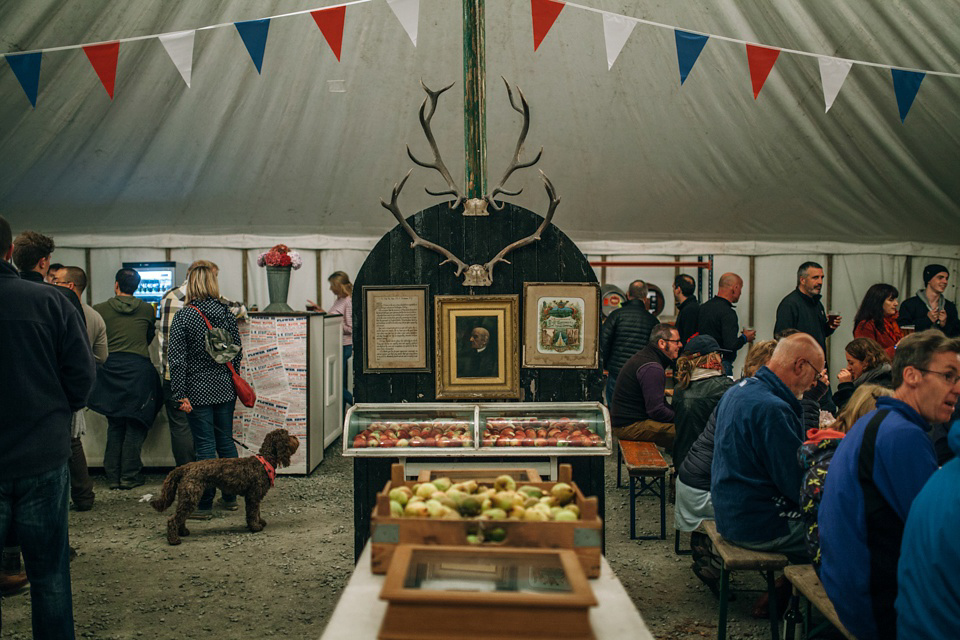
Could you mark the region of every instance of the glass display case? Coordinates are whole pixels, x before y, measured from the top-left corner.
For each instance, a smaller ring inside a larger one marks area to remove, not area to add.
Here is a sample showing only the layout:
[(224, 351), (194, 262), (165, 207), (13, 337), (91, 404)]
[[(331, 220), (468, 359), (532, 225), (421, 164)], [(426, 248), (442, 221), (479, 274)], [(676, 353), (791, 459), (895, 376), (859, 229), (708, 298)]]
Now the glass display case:
[(345, 419), (343, 444), (345, 456), (421, 457), (426, 456), (539, 456), (606, 455), (612, 450), (608, 409), (600, 403), (577, 402), (573, 403), (489, 403), (357, 404), (349, 410)]

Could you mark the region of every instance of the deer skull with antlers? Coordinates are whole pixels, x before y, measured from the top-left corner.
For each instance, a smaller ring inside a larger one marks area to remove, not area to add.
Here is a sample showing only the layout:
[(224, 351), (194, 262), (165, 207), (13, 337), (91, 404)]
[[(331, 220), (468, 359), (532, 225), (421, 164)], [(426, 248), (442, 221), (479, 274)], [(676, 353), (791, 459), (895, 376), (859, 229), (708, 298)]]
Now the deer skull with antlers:
[[(451, 84), (437, 91), (430, 90), (421, 80), (421, 85), (427, 96), (422, 103), (419, 113), (420, 122), (428, 142), (434, 154), (434, 162), (424, 162), (415, 157), (407, 145), (407, 154), (416, 165), (438, 171), (446, 182), (449, 189), (435, 192), (425, 188), (427, 193), (434, 196), (450, 195), (456, 197), (449, 207), (457, 209), (463, 202), (474, 214), (486, 204), (496, 211), (502, 211), (504, 204), (497, 204), (494, 199), (499, 194), (518, 196), (523, 190), (508, 191), (502, 187), (516, 170), (530, 167), (538, 162), (542, 154), (542, 148), (531, 161), (524, 162), (519, 158), (529, 129), (530, 108), (522, 92), (518, 87), (520, 105), (516, 103), (509, 83), (504, 79), (511, 107), (523, 116), (523, 122), (515, 153), (500, 182), (489, 194), (480, 199), (467, 199), (458, 188), (442, 159), (431, 126), (439, 96), (451, 88)], [(550, 223), (560, 200), (551, 182), (544, 173), (540, 172), (549, 200), (549, 208), (543, 221), (532, 234), (507, 245), (489, 261), (483, 264), (468, 265), (444, 247), (421, 238), (406, 221), (398, 205), (398, 198), (413, 169), (411, 168), (400, 182), (394, 186), (389, 204), (381, 199), (381, 205), (392, 213), (411, 238), (411, 249), (419, 246), (437, 253), (445, 258), (439, 265), (450, 263), (456, 266), (455, 276), (463, 275), (463, 285), (468, 286), (491, 286), (493, 281), (493, 268), (500, 262), (511, 264), (504, 257), (513, 250), (540, 240), (542, 233)]]

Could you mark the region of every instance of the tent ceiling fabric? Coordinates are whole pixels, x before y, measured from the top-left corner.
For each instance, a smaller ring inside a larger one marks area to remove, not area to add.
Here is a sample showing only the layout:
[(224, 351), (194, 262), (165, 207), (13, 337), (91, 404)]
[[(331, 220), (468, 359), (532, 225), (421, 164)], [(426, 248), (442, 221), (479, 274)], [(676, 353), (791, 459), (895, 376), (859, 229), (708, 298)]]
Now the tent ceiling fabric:
[[(563, 198), (554, 222), (575, 240), (599, 242), (812, 242), (960, 244), (960, 181), (956, 177), (960, 144), (960, 79), (927, 75), (905, 123), (900, 122), (889, 70), (855, 65), (826, 115), (816, 59), (782, 53), (755, 102), (743, 45), (711, 39), (681, 88), (673, 32), (638, 24), (609, 72), (600, 14), (567, 7), (534, 53), (529, 0), (487, 2), (488, 183), (495, 185), (513, 152), (520, 120), (507, 101), (500, 75), (521, 86), (533, 109), (526, 156), (544, 146), (543, 168)], [(19, 229), (29, 227), (60, 235), (249, 234), (256, 236), (380, 236), (395, 224), (379, 203), (411, 165), (403, 146), (430, 157), (415, 114), (423, 97), (418, 79), (435, 88), (456, 80), (456, 88), (443, 96), (432, 126), (455, 180), (464, 182), (460, 0), (421, 0), (418, 44), (415, 48), (385, 1), (347, 7), (342, 60), (338, 63), (309, 14), (271, 22), (261, 76), (233, 26), (197, 32), (192, 85), (189, 89), (156, 39), (121, 44), (114, 101), (110, 100), (81, 50), (44, 53), (37, 107), (33, 109), (6, 63), (0, 72), (0, 211)], [(960, 72), (960, 5), (953, 2), (900, 3), (720, 0), (716, 2), (591, 0), (597, 9), (774, 46), (919, 69)], [(321, 7), (303, 0), (174, 2), (158, 0), (36, 0), (0, 4), (0, 49), (11, 52), (176, 31)], [(439, 175), (417, 167), (399, 201), (408, 215), (437, 202), (421, 189), (441, 187)], [(516, 173), (507, 186), (525, 188), (515, 203), (544, 213), (548, 201), (535, 170)]]

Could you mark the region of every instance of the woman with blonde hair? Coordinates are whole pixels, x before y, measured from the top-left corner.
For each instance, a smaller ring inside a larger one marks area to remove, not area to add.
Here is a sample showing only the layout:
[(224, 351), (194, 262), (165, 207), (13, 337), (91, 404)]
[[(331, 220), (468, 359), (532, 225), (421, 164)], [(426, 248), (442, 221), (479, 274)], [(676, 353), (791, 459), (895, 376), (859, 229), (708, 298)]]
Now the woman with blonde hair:
[[(226, 304), (221, 302), (216, 269), (200, 265), (188, 274), (185, 305), (174, 317), (170, 330), (169, 357), (172, 397), (178, 400), (181, 408), (187, 415), (194, 441), (196, 460), (239, 457), (232, 436), (233, 418), (236, 396), (231, 373), (226, 363), (231, 362), (238, 366), (241, 358), (241, 342), (236, 320)], [(210, 489), (204, 493), (190, 519), (210, 520), (215, 489)], [(224, 330), (231, 340), (219, 349), (207, 348), (208, 320), (212, 329)], [(230, 511), (238, 508), (236, 495), (223, 495), (222, 506)]]

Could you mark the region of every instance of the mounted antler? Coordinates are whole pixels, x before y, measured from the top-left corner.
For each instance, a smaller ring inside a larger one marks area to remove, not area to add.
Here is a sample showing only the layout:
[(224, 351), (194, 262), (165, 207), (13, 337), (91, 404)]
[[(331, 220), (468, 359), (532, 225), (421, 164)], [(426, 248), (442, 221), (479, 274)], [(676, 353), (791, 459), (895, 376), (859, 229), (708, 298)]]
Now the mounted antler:
[(511, 107), (523, 116), (523, 122), (513, 158), (507, 168), (499, 183), (490, 194), (484, 198), (495, 211), (501, 211), (504, 207), (495, 203), (494, 198), (500, 193), (511, 196), (517, 196), (522, 192), (522, 188), (514, 192), (503, 189), (504, 184), (516, 170), (530, 167), (536, 164), (540, 159), (543, 151), (543, 147), (530, 162), (522, 162), (519, 157), (523, 150), (523, 145), (529, 129), (530, 119), (530, 107), (518, 85), (517, 89), (520, 99), (520, 106), (516, 104), (511, 88), (506, 79), (501, 76), (505, 83)]
[[(542, 234), (551, 221), (560, 200), (551, 182), (544, 173), (539, 171), (550, 201), (547, 214), (533, 234), (509, 244), (487, 263), (468, 265), (448, 250), (437, 244), (422, 239), (405, 219), (398, 205), (398, 197), (411, 173), (411, 168), (401, 181), (394, 186), (389, 204), (381, 198), (380, 204), (391, 212), (412, 240), (411, 249), (420, 246), (437, 253), (445, 258), (439, 266), (450, 263), (456, 266), (455, 276), (463, 275), (463, 286), (492, 286), (493, 268), (500, 262), (511, 264), (504, 257), (514, 250), (540, 240)], [(457, 197), (451, 208), (457, 208), (465, 198), (457, 188), (442, 160), (434, 137), (430, 128), (430, 122), (435, 111), (438, 97), (450, 88), (452, 84), (438, 91), (431, 91), (421, 80), (421, 85), (428, 95), (420, 108), (420, 122), (434, 154), (433, 164), (422, 162), (415, 157), (407, 146), (407, 152), (411, 159), (420, 166), (437, 170), (446, 180), (450, 190), (435, 193), (427, 189), (427, 193), (435, 196), (452, 195)], [(487, 196), (482, 199), (467, 200), (467, 209), (488, 203), (497, 211), (501, 211), (504, 206), (497, 207), (493, 199), (497, 194), (518, 195), (522, 190), (511, 192), (501, 188), (514, 171), (534, 165), (541, 158), (542, 148), (533, 160), (525, 163), (520, 160), (523, 144), (529, 128), (530, 110), (525, 98), (518, 88), (521, 105), (516, 104), (509, 84), (504, 78), (511, 106), (523, 115), (523, 123), (514, 158), (498, 186)], [(428, 101), (431, 105), (427, 114)]]
[(546, 191), (550, 200), (548, 211), (543, 221), (538, 227), (533, 234), (516, 241), (506, 246), (492, 259), (484, 265), (483, 268), (492, 284), (492, 275), (494, 266), (500, 262), (511, 263), (504, 258), (507, 254), (516, 249), (540, 240), (542, 233), (551, 222), (554, 213), (560, 201), (552, 184), (548, 178), (541, 169), (539, 172), (545, 186)]
[[(420, 84), (428, 96), (422, 103), (419, 113), (420, 123), (429, 144), (434, 154), (434, 163), (423, 162), (415, 157), (407, 144), (407, 153), (411, 160), (420, 166), (438, 171), (443, 177), (450, 188), (443, 191), (435, 192), (425, 188), (426, 192), (433, 196), (451, 195), (456, 197), (450, 209), (456, 209), (463, 201), (465, 197), (460, 191), (442, 160), (437, 143), (431, 129), (431, 121), (436, 109), (439, 96), (451, 88), (453, 83), (437, 91), (430, 90), (421, 80)], [(428, 101), (430, 105), (428, 114), (426, 113)]]
[(411, 247), (421, 246), (440, 254), (446, 258), (439, 266), (449, 262), (458, 266), (454, 275), (459, 276), (465, 269), (469, 272), (471, 268), (445, 248), (431, 242), (423, 240), (406, 221), (398, 206), (398, 197), (413, 169), (410, 169), (401, 181), (393, 187), (390, 204), (380, 199), (381, 206), (391, 211), (400, 224), (412, 238)]

